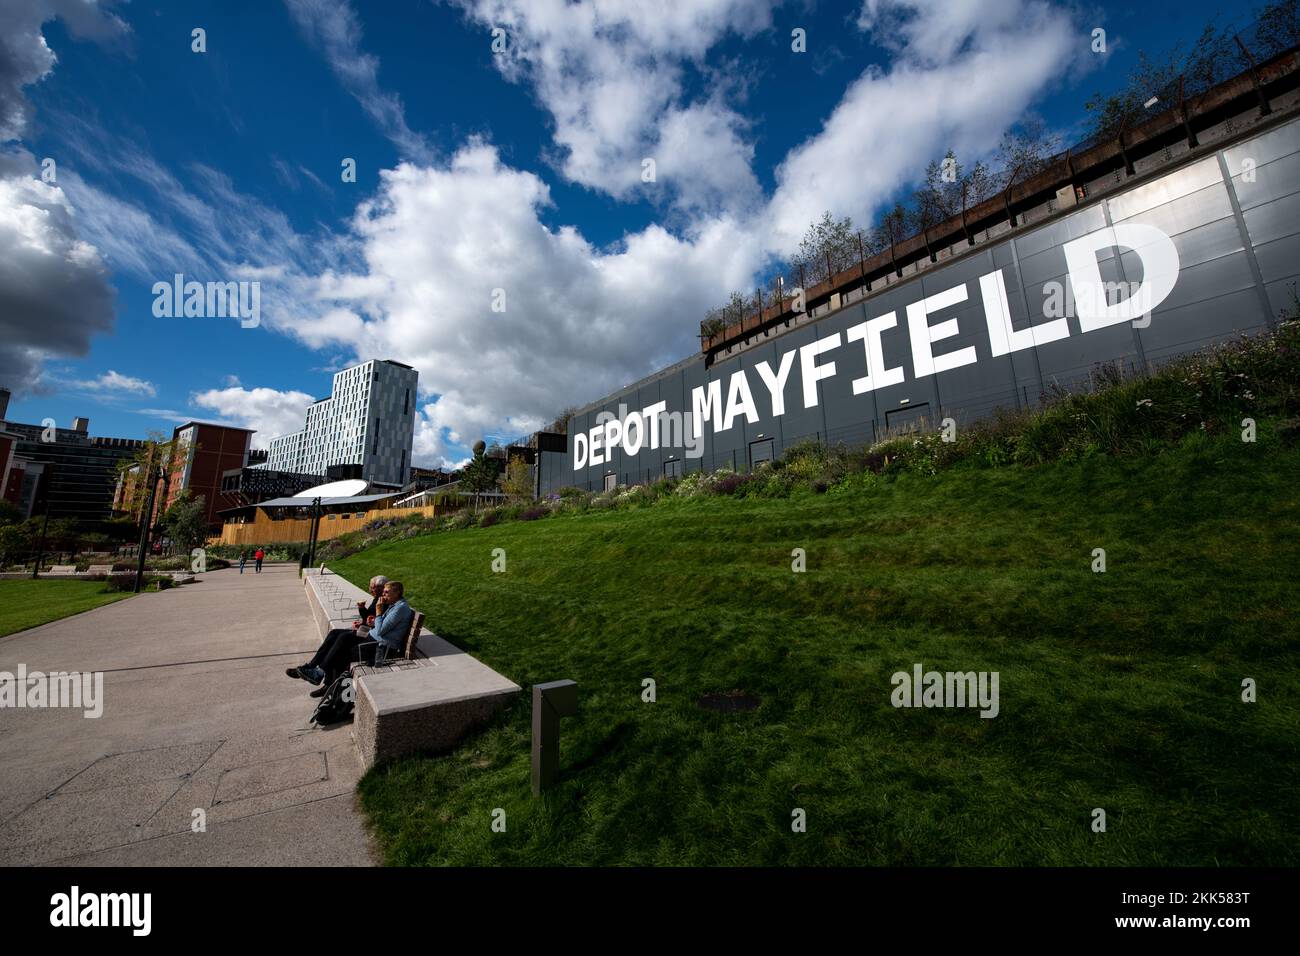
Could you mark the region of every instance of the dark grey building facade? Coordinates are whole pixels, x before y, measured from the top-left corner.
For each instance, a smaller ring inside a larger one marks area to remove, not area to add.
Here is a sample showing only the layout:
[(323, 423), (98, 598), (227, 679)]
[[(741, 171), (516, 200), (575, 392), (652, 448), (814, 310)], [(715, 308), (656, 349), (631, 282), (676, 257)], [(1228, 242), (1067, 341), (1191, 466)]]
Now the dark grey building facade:
[(1300, 273), (1300, 120), (1292, 113), (1216, 150), (1192, 150), (1184, 161), (1160, 156), (1102, 197), (1067, 203), (1033, 226), (1008, 227), (1008, 237), (950, 250), (924, 269), (769, 330), (721, 354), (693, 356), (580, 410), (570, 421), (566, 454), (540, 456), (539, 485), (543, 494), (568, 485), (594, 490), (703, 469), (747, 469), (803, 439), (863, 445), (918, 423), (970, 422), (1003, 408), (1033, 407), (1050, 387), (1079, 388), (1102, 362), (1139, 370), (1228, 339), (1269, 328), (1292, 303)]
[[(15, 458), (41, 466), (33, 487), (24, 489), (24, 498), (29, 499), (23, 510), (30, 514), (48, 514), (54, 518), (75, 518), (90, 521), (112, 518), (112, 508), (119, 467), (145, 445), (144, 440), (89, 436), (87, 419), (77, 418), (72, 429), (5, 421), (2, 428), (17, 437)], [(37, 470), (26, 464), (29, 472), (36, 474)]]

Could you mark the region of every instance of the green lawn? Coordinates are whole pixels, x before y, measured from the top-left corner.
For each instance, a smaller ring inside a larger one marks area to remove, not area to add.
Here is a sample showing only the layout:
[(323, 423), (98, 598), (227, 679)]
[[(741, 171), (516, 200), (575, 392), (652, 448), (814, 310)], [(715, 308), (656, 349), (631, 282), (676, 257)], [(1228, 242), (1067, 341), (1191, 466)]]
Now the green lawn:
[(0, 580), (0, 637), (34, 627), (131, 596), (130, 592), (106, 592), (104, 582), (65, 580), (38, 579), (34, 580)]
[[(1300, 863), (1300, 670), (1296, 655), (1300, 613), (1300, 451), (1198, 437), (1156, 457), (1090, 460), (1034, 468), (960, 469), (872, 488), (776, 500), (713, 498), (444, 533), (384, 544), (334, 565), (354, 583), (380, 572), (401, 580), (431, 626), (521, 685), (570, 677), (580, 684), (580, 713), (563, 723), (563, 781), (541, 801), (529, 791), (530, 712), (527, 696), (451, 754), (406, 760), (367, 775), (360, 792), (389, 864), (869, 864), (1222, 865)], [(890, 675), (916, 664), (942, 671), (999, 671), (1000, 715), (982, 720), (975, 710), (892, 708)], [(701, 694), (738, 689), (757, 695), (763, 704), (752, 712), (717, 713), (696, 706)], [(807, 549), (807, 573), (791, 573), (793, 548)], [(1106, 549), (1107, 573), (1091, 572), (1093, 548)], [(507, 573), (491, 572), (493, 548), (507, 551)], [(806, 810), (807, 833), (791, 832), (793, 808)], [(1258, 703), (1240, 699), (1246, 676), (1258, 683)], [(1092, 810), (1107, 811), (1107, 832), (1091, 832)], [(489, 828), (495, 807), (507, 810), (506, 833)], [(643, 678), (657, 682), (657, 703), (642, 702)]]

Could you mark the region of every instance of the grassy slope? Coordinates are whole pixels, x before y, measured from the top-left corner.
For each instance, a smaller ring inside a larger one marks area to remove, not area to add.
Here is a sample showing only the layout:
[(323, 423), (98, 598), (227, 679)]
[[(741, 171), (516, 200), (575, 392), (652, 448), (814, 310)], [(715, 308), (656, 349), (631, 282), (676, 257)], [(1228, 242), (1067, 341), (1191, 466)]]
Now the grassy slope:
[(31, 628), (131, 596), (131, 593), (106, 593), (104, 582), (38, 579), (34, 580), (0, 580), (0, 637)]
[[(522, 685), (568, 677), (580, 683), (580, 715), (563, 723), (563, 782), (541, 802), (529, 796), (529, 708), (522, 699), (489, 729), (449, 755), (408, 760), (367, 776), (361, 795), (390, 863), (895, 864), (1297, 864), (1300, 854), (1295, 794), (1300, 791), (1300, 672), (1295, 654), (1300, 593), (1300, 452), (1197, 437), (1175, 451), (1151, 458), (1093, 459), (1074, 465), (953, 471), (869, 489), (782, 500), (694, 499), (646, 508), (443, 533), (379, 546), (336, 565), (354, 582), (380, 572), (403, 580), (432, 627)], [(889, 705), (890, 675), (917, 662), (939, 670), (999, 670), (1002, 714), (991, 721), (970, 710), (896, 710)], [(718, 714), (695, 706), (700, 694), (734, 687), (762, 696), (757, 712)], [(1248, 675), (1259, 683), (1259, 702), (1241, 703), (1240, 683)], [(490, 573), (491, 549), (507, 549), (508, 573)], [(1107, 809), (1108, 832), (1090, 832), (1092, 808)], [(807, 549), (808, 573), (790, 572), (794, 547)], [(1089, 570), (1094, 547), (1107, 549), (1107, 574)], [(508, 833), (490, 832), (490, 813), (507, 809)], [(794, 807), (807, 810), (808, 833), (790, 832)], [(641, 702), (644, 677), (657, 681), (658, 702)]]

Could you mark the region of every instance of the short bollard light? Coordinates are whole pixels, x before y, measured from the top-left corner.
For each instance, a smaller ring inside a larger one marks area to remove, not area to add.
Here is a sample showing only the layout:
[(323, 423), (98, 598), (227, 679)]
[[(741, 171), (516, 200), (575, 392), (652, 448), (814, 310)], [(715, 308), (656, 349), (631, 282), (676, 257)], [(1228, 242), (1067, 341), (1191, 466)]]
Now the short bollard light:
[(532, 790), (535, 796), (554, 783), (559, 774), (559, 750), (560, 718), (575, 715), (577, 710), (578, 690), (576, 682), (572, 680), (562, 680), (533, 685), (532, 758)]

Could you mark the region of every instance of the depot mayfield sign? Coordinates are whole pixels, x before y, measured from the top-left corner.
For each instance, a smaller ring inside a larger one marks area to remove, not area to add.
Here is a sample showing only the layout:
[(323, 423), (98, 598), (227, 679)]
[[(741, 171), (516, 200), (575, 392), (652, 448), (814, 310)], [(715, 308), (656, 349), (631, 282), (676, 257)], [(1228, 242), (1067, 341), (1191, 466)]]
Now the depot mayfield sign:
[[(890, 311), (781, 354), (774, 365), (766, 360), (731, 373), (724, 392), (721, 377), (692, 389), (689, 413), (670, 412), (662, 401), (638, 410), (600, 413), (595, 426), (573, 436), (573, 471), (608, 462), (612, 448), (634, 457), (643, 449), (686, 446), (697, 452), (708, 421), (715, 433), (731, 429), (742, 416), (750, 425), (760, 422), (758, 393), (774, 418), (785, 414), (788, 401), (801, 402), (805, 410), (818, 405), (818, 383), (838, 374), (832, 352), (859, 342), (865, 351), (867, 374), (851, 381), (854, 396), (904, 382), (908, 376), (903, 365), (886, 367), (880, 335), (898, 325), (898, 312)], [(1070, 336), (1067, 315), (1076, 316), (1082, 334), (1130, 321), (1141, 327), (1149, 322), (1151, 312), (1169, 296), (1177, 281), (1180, 265), (1177, 249), (1167, 233), (1147, 224), (1126, 223), (1097, 230), (1063, 244), (1070, 288), (1049, 289), (1043, 312), (1048, 321), (1019, 330), (1013, 327), (1002, 268), (978, 277), (978, 290), (993, 359)], [(931, 323), (932, 315), (969, 300), (968, 284), (964, 282), (905, 306), (912, 375), (917, 379), (978, 362), (974, 346), (939, 353), (934, 345), (959, 334), (956, 318)], [(1130, 249), (1142, 262), (1141, 283), (1103, 282), (1097, 253), (1112, 248)], [(798, 384), (794, 395), (787, 399), (787, 387), (793, 377)]]

